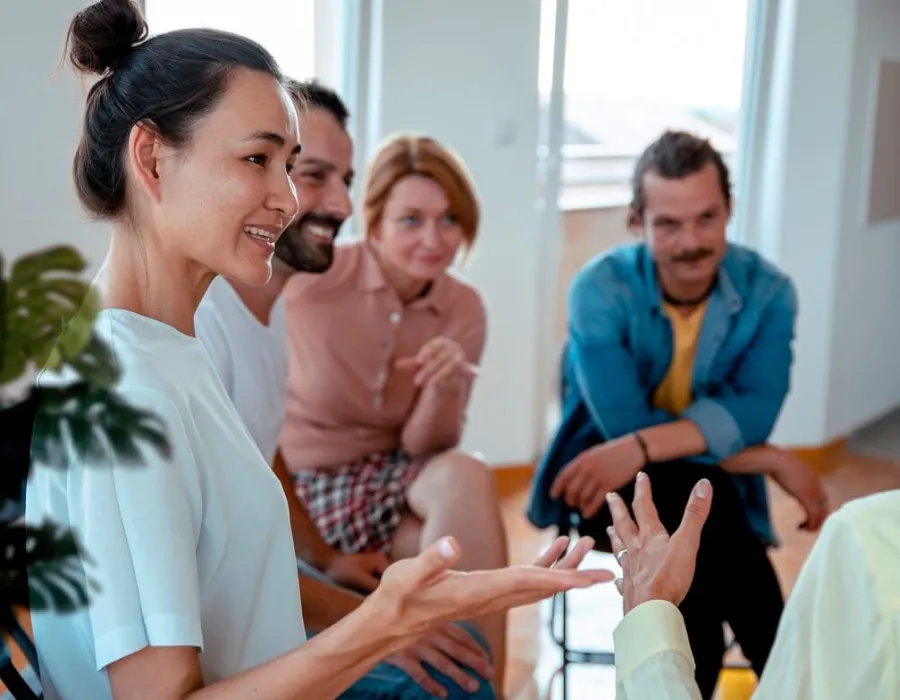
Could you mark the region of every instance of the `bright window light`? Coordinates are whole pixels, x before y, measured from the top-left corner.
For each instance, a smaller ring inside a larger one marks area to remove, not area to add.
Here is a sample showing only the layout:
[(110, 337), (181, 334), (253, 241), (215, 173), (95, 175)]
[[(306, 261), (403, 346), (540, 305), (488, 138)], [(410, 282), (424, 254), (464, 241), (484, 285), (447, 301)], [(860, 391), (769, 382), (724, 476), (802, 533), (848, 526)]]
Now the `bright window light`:
[(315, 0), (145, 0), (146, 16), (152, 35), (183, 28), (205, 27), (234, 32), (257, 41), (273, 54), (285, 75), (300, 80), (316, 76), (315, 45)]

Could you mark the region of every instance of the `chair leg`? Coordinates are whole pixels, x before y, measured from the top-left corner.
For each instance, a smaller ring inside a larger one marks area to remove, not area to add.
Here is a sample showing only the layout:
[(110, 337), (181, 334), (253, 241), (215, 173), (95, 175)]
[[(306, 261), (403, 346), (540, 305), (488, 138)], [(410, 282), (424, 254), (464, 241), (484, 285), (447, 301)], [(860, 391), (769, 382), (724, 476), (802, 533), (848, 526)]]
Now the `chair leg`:
[(568, 682), (569, 660), (569, 651), (567, 641), (567, 616), (568, 609), (567, 602), (567, 593), (563, 591), (561, 597), (562, 607), (561, 614), (562, 618), (561, 625), (562, 649), (562, 700), (568, 700)]

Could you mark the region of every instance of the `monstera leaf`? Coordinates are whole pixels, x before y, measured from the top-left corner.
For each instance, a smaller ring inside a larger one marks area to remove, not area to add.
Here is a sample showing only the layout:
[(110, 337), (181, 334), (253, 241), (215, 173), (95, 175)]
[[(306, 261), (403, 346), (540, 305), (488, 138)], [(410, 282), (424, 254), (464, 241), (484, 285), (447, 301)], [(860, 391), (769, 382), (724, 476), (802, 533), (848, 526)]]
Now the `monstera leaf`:
[(61, 613), (71, 612), (85, 606), (88, 602), (88, 592), (96, 587), (82, 573), (81, 563), (90, 561), (88, 555), (81, 549), (72, 532), (50, 522), (37, 526), (13, 524), (0, 529), (0, 599), (9, 605), (20, 607), (28, 607), (33, 611), (51, 610)]
[(168, 458), (171, 454), (164, 424), (153, 414), (132, 406), (114, 391), (121, 371), (112, 352), (93, 331), (95, 317), (100, 307), (99, 298), (79, 276), (87, 268), (84, 259), (73, 247), (61, 246), (39, 251), (16, 261), (6, 277), (0, 255), (0, 386), (16, 381), (32, 369), (66, 370), (65, 375), (76, 377), (66, 385), (36, 386), (18, 403), (6, 406), (0, 393), (0, 503), (6, 516), (0, 523), (0, 608), (0, 628), (10, 628), (8, 608), (18, 606), (67, 612), (85, 606), (91, 585), (84, 577), (78, 560), (88, 561), (71, 531), (50, 523), (37, 526), (10, 521), (20, 515), (23, 490), (33, 461), (49, 467), (69, 468), (70, 457), (96, 469), (140, 465), (146, 445)]
[(37, 252), (19, 259), (13, 266), (8, 279), (2, 282), (2, 318), (0, 330), (0, 385), (14, 380), (24, 374), (30, 366), (57, 368), (63, 363), (79, 356), (90, 341), (92, 322), (99, 307), (99, 298), (87, 283), (78, 278), (87, 265), (75, 248), (60, 246)]
[(143, 457), (138, 443), (146, 442), (167, 458), (171, 456), (164, 423), (151, 413), (132, 406), (110, 389), (85, 382), (80, 382), (64, 387), (40, 387), (40, 406), (36, 417), (31, 449), (32, 458), (39, 463), (62, 468), (69, 467), (69, 448), (73, 449), (80, 463), (87, 465), (140, 465)]

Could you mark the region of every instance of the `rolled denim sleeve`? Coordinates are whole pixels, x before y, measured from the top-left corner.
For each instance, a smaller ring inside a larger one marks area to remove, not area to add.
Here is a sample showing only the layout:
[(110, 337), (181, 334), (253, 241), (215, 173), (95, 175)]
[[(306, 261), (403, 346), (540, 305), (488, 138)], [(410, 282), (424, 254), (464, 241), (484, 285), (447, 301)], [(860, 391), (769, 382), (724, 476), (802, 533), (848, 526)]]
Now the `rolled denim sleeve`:
[(637, 364), (627, 348), (628, 300), (625, 296), (630, 293), (607, 267), (598, 266), (581, 271), (573, 282), (569, 296), (569, 353), (576, 382), (594, 422), (605, 439), (614, 439), (639, 429), (670, 422), (675, 417), (665, 411), (652, 407), (645, 389), (641, 385)]
[(756, 334), (736, 366), (731, 379), (717, 394), (698, 398), (685, 411), (683, 416), (695, 423), (705, 438), (709, 455), (718, 461), (734, 455), (748, 447), (763, 444), (769, 439), (790, 387), (790, 376), (793, 359), (793, 345), (798, 304), (796, 292), (792, 283), (785, 278), (762, 313)]

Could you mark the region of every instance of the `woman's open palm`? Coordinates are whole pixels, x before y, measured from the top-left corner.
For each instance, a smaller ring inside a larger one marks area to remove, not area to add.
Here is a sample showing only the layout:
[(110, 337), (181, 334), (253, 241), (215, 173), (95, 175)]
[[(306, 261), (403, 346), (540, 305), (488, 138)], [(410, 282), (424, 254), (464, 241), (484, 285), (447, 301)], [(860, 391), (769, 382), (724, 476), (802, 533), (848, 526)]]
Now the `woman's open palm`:
[(593, 546), (593, 539), (584, 537), (560, 560), (568, 545), (568, 538), (560, 536), (532, 566), (512, 566), (488, 571), (462, 572), (449, 569), (460, 557), (459, 547), (452, 538), (444, 538), (414, 558), (400, 561), (392, 565), (385, 571), (381, 583), (371, 597), (377, 597), (380, 606), (387, 606), (405, 622), (413, 633), (423, 633), (438, 625), (457, 620), (467, 619), (534, 603), (560, 592), (615, 580), (615, 574), (606, 570), (578, 570), (579, 565)]

